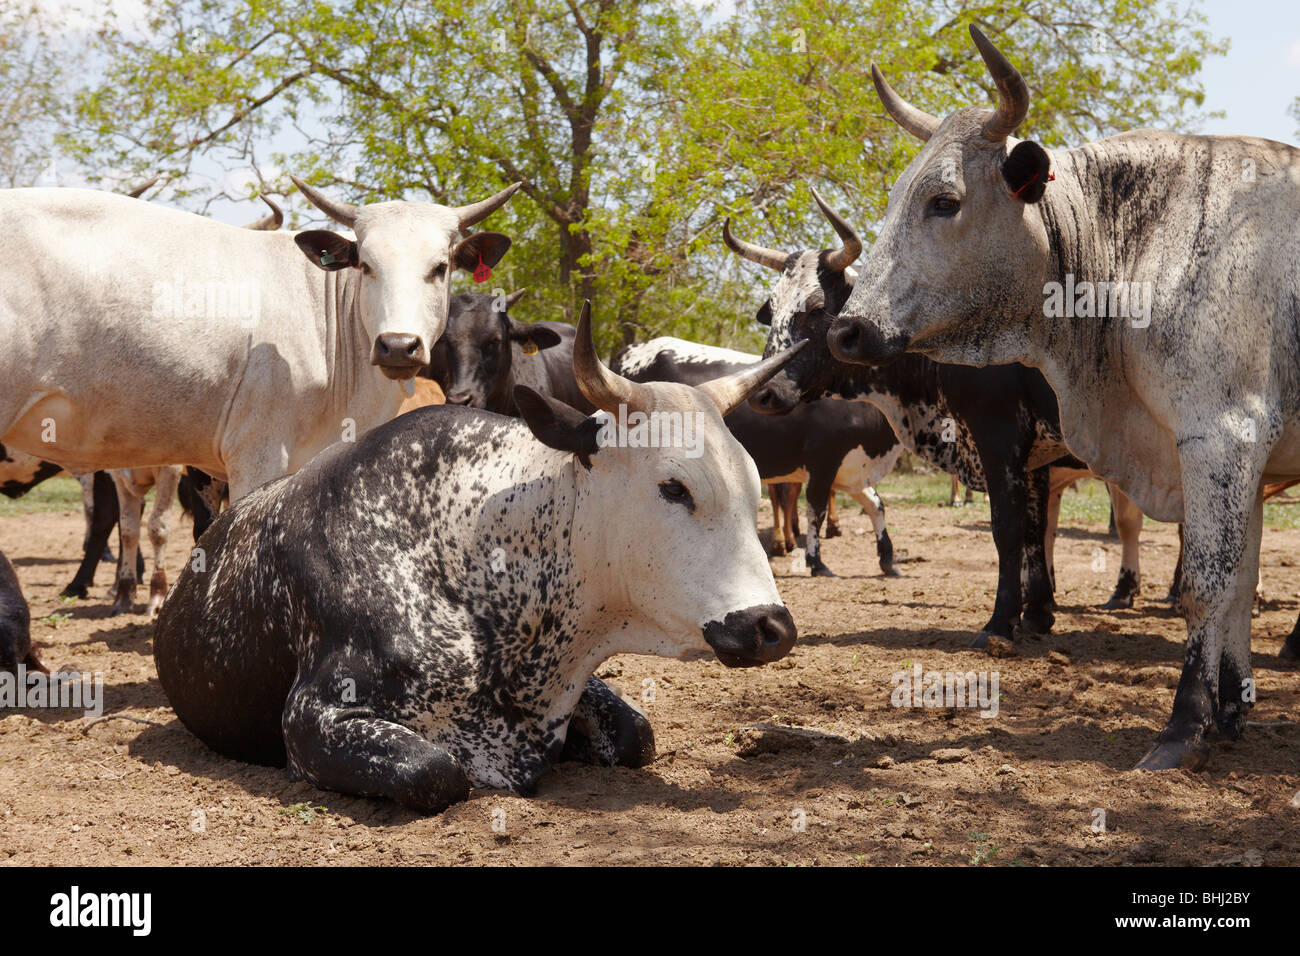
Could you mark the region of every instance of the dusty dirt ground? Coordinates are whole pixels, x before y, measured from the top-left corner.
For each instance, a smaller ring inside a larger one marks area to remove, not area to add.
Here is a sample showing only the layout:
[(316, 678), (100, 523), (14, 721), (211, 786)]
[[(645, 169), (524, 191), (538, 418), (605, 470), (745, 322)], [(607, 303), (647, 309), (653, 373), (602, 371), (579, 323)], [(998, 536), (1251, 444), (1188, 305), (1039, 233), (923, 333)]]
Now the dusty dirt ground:
[[(641, 771), (564, 764), (547, 776), (533, 799), (484, 790), (442, 815), (423, 817), (382, 801), (352, 798), (289, 782), (283, 771), (244, 765), (213, 755), (176, 721), (155, 678), (150, 624), (143, 614), (111, 619), (105, 597), (111, 567), (102, 564), (93, 598), (67, 607), (55, 595), (73, 572), (83, 528), (79, 511), (0, 518), (0, 547), (19, 569), (47, 666), (104, 674), (107, 713), (156, 722), (159, 726), (114, 719), (88, 726), (81, 712), (0, 710), (0, 864), (595, 864), (1300, 864), (1300, 726), (1251, 727), (1242, 741), (1216, 744), (1208, 771), (1154, 775), (1131, 771), (1167, 718), (1182, 659), (1185, 625), (1158, 598), (1167, 588), (1178, 545), (1173, 527), (1148, 523), (1143, 539), (1145, 589), (1132, 612), (1094, 611), (1108, 595), (1120, 553), (1101, 525), (1066, 527), (1057, 546), (1058, 619), (1051, 639), (1023, 641), (1018, 658), (995, 660), (964, 647), (992, 608), (995, 554), (987, 524), (977, 509), (891, 506), (892, 539), (909, 554), (900, 579), (880, 578), (866, 519), (844, 509), (845, 535), (825, 544), (825, 560), (842, 575), (834, 580), (791, 576), (789, 557), (771, 561), (801, 634), (793, 654), (772, 667), (734, 671), (705, 658), (684, 662), (630, 655), (611, 660), (599, 673), (646, 709), (657, 734), (658, 759)], [(1300, 574), (1291, 566), (1300, 547), (1300, 530), (1265, 532), (1263, 564), (1268, 601), (1254, 625), (1255, 722), (1300, 721), (1300, 673), (1275, 656), (1300, 607)], [(998, 671), (1001, 700), (997, 718), (983, 719), (973, 709), (893, 708), (891, 675), (917, 662), (927, 671)], [(190, 529), (176, 516), (172, 568), (185, 561)], [(1097, 547), (1108, 554), (1108, 571), (1093, 571)], [(808, 730), (752, 730), (756, 724)]]

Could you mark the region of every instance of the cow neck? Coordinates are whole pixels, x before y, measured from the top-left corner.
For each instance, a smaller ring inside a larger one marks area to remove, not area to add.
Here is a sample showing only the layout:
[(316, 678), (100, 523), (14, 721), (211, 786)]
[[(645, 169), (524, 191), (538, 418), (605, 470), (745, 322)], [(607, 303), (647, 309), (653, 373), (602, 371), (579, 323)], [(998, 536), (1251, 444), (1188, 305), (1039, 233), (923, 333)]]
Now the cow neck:
[[(325, 273), (326, 339), (326, 357), (330, 386), (331, 409), (341, 417), (356, 413), (371, 404), (360, 400), (362, 390), (391, 390), (393, 408), (400, 404), (402, 395), (400, 385), (380, 376), (379, 372), (370, 366), (370, 343), (360, 312), (359, 271), (348, 268)], [(380, 422), (376, 421), (361, 426), (369, 427)]]

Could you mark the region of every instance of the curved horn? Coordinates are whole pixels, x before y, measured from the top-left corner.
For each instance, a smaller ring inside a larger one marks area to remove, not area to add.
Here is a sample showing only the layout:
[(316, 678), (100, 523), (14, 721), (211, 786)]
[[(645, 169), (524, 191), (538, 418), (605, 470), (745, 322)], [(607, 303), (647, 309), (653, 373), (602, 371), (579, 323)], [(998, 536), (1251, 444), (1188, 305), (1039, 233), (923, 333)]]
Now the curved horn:
[(512, 306), (527, 293), (528, 289), (526, 287), (510, 292), (505, 298), (505, 304), (507, 309)]
[(877, 66), (872, 63), (872, 78), (878, 95), (887, 111), (898, 125), (922, 141), (927, 141), (940, 126), (941, 120), (913, 106), (897, 94), (890, 86)]
[(265, 195), (258, 197), (270, 208), (271, 214), (246, 225), (245, 229), (257, 231), (273, 231), (279, 229), (283, 223), (284, 216), (280, 207)]
[(990, 119), (985, 122), (982, 132), (985, 138), (995, 143), (1004, 140), (1025, 120), (1029, 105), (1029, 91), (1023, 77), (1010, 62), (987, 38), (977, 27), (971, 24), (968, 29), (999, 91), (999, 105)]
[(645, 410), (649, 405), (649, 397), (644, 387), (609, 370), (597, 356), (592, 336), (590, 314), (590, 302), (586, 301), (579, 318), (573, 349), (573, 370), (578, 387), (587, 400), (600, 409), (617, 415), (620, 403), (630, 410)]
[(126, 195), (131, 198), (139, 198), (150, 188), (159, 181), (160, 176), (155, 176), (146, 182), (128, 191)]
[(738, 239), (733, 235), (730, 229), (730, 217), (724, 221), (723, 232), (724, 243), (736, 254), (748, 260), (780, 272), (783, 271), (787, 255), (778, 251), (754, 245)]
[(294, 175), (289, 176), (299, 189), (313, 205), (335, 221), (349, 228), (353, 227), (360, 212), (360, 206), (344, 202), (332, 200)]
[(792, 347), (738, 372), (706, 382), (696, 387), (713, 401), (723, 417), (744, 403), (752, 393), (768, 381), (796, 354), (807, 344), (808, 340), (803, 340)]
[(826, 262), (828, 266), (842, 272), (856, 260), (862, 251), (861, 239), (850, 225), (824, 201), (815, 188), (810, 186), (815, 201), (824, 216), (829, 220), (842, 242), (842, 248), (828, 256)]
[(462, 230), (477, 223), (499, 208), (514, 195), (517, 190), (522, 186), (522, 182), (517, 182), (487, 199), (453, 209), (459, 220), (459, 226)]

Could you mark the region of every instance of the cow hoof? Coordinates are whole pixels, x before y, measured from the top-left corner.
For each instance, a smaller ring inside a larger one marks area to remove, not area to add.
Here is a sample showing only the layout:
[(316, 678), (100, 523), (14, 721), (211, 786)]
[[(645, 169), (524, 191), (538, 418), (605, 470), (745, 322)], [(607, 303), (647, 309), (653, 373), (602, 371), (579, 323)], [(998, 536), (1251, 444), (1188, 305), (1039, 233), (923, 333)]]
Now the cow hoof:
[(101, 563), (115, 563), (116, 560), (110, 549), (106, 545), (99, 559)]
[(1036, 637), (1049, 635), (1054, 624), (1054, 615), (1045, 611), (1030, 611), (1025, 613), (1015, 633)]
[(1110, 610), (1131, 609), (1133, 606), (1133, 599), (1131, 595), (1127, 596), (1112, 595), (1110, 599), (1099, 608), (1103, 610)]
[(881, 568), (882, 575), (887, 577), (896, 578), (901, 577), (901, 574), (894, 565), (882, 565)]
[(85, 599), (89, 597), (88, 589), (84, 586), (79, 585), (75, 586), (71, 584), (59, 593), (61, 598), (72, 598)]
[(981, 631), (970, 643), (967, 647), (979, 649), (987, 648), (990, 636), (994, 636), (988, 631)]
[(812, 577), (828, 577), (833, 578), (838, 576), (823, 564), (819, 563), (811, 566), (810, 572)]
[(778, 556), (784, 556), (786, 552), (784, 546), (777, 544), (772, 546), (770, 552), (771, 556), (777, 557)]
[(1190, 771), (1198, 771), (1204, 768), (1208, 762), (1209, 754), (1209, 745), (1203, 742), (1192, 743), (1170, 742), (1155, 745), (1136, 765), (1136, 770), (1161, 771), (1182, 769)]
[(842, 533), (838, 524), (833, 524), (828, 522), (824, 537), (829, 538), (839, 537)]

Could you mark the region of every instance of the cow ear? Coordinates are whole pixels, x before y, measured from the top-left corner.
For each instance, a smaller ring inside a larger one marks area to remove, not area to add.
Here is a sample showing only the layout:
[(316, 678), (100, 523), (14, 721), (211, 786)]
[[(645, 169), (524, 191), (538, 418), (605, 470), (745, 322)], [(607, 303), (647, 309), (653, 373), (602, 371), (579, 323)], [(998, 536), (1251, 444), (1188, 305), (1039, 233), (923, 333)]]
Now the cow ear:
[(770, 300), (763, 303), (756, 315), (756, 320), (759, 324), (767, 327), (771, 327), (772, 317), (772, 312)]
[(1050, 158), (1046, 150), (1035, 142), (1026, 140), (1019, 143), (1004, 160), (1002, 167), (1002, 173), (1013, 197), (1027, 203), (1036, 203), (1043, 197), (1049, 178)]
[(336, 232), (327, 230), (310, 230), (296, 234), (294, 238), (296, 243), (310, 261), (323, 270), (332, 271), (358, 265), (357, 243)]
[(499, 233), (481, 232), (469, 236), (460, 242), (453, 251), (452, 261), (456, 267), (473, 273), (481, 264), (490, 269), (497, 265), (511, 245), (511, 238)]
[(539, 324), (522, 323), (509, 319), (509, 336), (511, 340), (522, 345), (531, 341), (538, 351), (559, 345), (561, 341), (559, 334), (553, 330)]
[(517, 385), (512, 392), (516, 406), (535, 438), (547, 446), (557, 450), (575, 454), (584, 467), (590, 469), (590, 456), (596, 453), (599, 447), (597, 438), (601, 425), (597, 419), (586, 416), (570, 406), (548, 396), (544, 396), (525, 386)]

